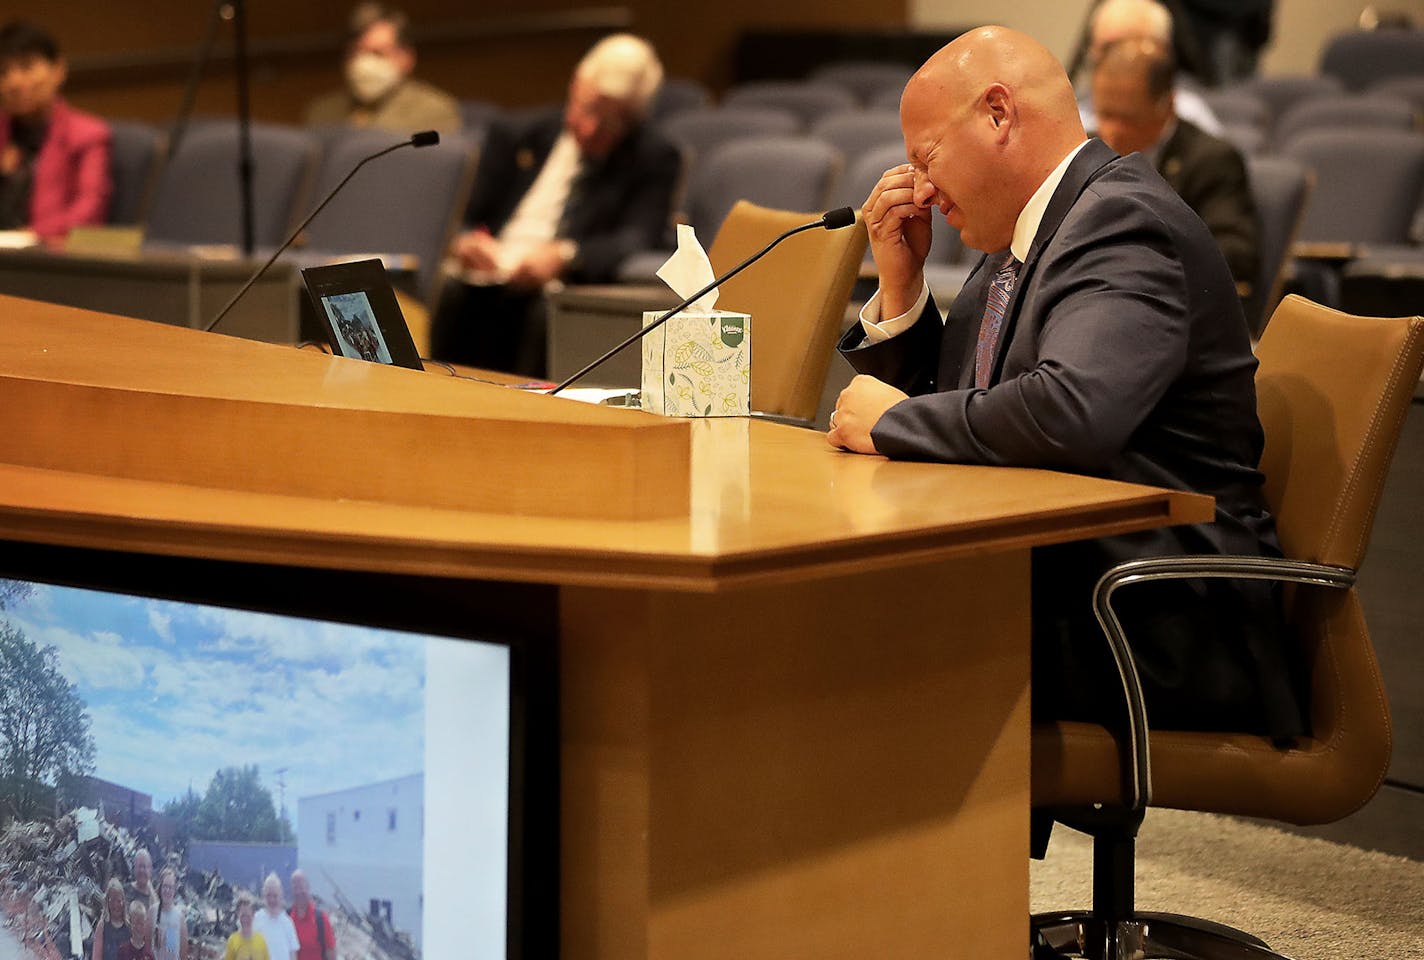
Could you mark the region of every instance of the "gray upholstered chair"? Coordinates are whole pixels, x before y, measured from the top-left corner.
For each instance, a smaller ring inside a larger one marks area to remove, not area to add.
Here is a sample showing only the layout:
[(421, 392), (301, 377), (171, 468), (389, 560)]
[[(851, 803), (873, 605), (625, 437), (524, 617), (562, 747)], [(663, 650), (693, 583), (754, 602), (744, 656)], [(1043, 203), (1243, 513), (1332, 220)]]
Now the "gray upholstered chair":
[(880, 61), (856, 60), (843, 60), (825, 64), (811, 71), (809, 79), (816, 82), (833, 84), (845, 88), (862, 104), (869, 104), (877, 98), (901, 92), (914, 70), (902, 64)]
[(888, 146), (899, 148), (903, 159), (903, 138), (898, 115), (895, 111), (859, 109), (826, 114), (811, 127), (810, 136), (828, 143), (841, 151), (848, 167), (870, 150)]
[(1254, 77), (1239, 84), (1235, 88), (1260, 98), (1267, 108), (1271, 124), (1297, 102), (1318, 97), (1337, 95), (1345, 92), (1342, 83), (1334, 76), (1304, 75), (1270, 75)]
[[(400, 149), (363, 166), (345, 187), (305, 230), (304, 246), (307, 251), (336, 254), (407, 254), (415, 257), (420, 297), (430, 301), (442, 257), (466, 203), (473, 176), (475, 152), (462, 135), (448, 135), (436, 146)], [(325, 197), (366, 156), (405, 138), (397, 134), (366, 130), (333, 144), (323, 159), (312, 193), (317, 198)]]
[(107, 222), (114, 225), (129, 225), (141, 223), (167, 141), (165, 134), (150, 124), (134, 121), (109, 121), (112, 135), (111, 146), (111, 170), (113, 190)]
[(1387, 30), (1357, 31), (1336, 35), (1324, 46), (1319, 67), (1319, 73), (1338, 78), (1348, 90), (1362, 90), (1385, 78), (1424, 72), (1424, 31), (1418, 30)]
[(1260, 95), (1240, 86), (1203, 91), (1203, 97), (1223, 125), (1240, 124), (1247, 124), (1264, 129), (1270, 125), (1270, 113), (1267, 103)]
[(1264, 152), (1268, 143), (1268, 137), (1264, 128), (1252, 124), (1230, 122), (1224, 123), (1220, 137), (1233, 145), (1246, 158)]
[(660, 123), (684, 111), (707, 108), (711, 102), (711, 94), (707, 87), (699, 81), (684, 77), (669, 77), (664, 80), (654, 98), (649, 111), (651, 122)]
[(788, 80), (769, 80), (744, 83), (728, 89), (722, 100), (723, 107), (759, 106), (785, 109), (799, 117), (803, 129), (809, 128), (818, 118), (828, 113), (853, 109), (860, 104), (856, 97), (843, 87), (832, 83)]
[[(238, 244), (242, 238), (241, 210), (238, 180), (238, 130), (235, 123), (212, 121), (191, 125), (176, 153), (170, 156), (158, 180), (146, 217), (145, 245)], [(299, 208), (315, 166), (318, 149), (316, 141), (308, 132), (292, 128), (256, 124), (252, 125), (254, 247), (277, 247), (303, 212)]]
[(1417, 128), (1418, 112), (1409, 101), (1401, 97), (1371, 93), (1324, 96), (1298, 102), (1277, 119), (1272, 132), (1273, 143), (1279, 149), (1296, 137), (1308, 131), (1355, 128), (1373, 128), (1411, 131)]
[(1407, 243), (1424, 188), (1424, 134), (1396, 130), (1333, 129), (1304, 132), (1287, 143), (1282, 153), (1303, 162), (1315, 175), (1315, 190), (1294, 251), (1297, 258), (1296, 274), (1300, 289), (1319, 302), (1335, 306), (1341, 305), (1339, 265), (1359, 253), (1362, 245), (1397, 245)]
[(1316, 178), (1315, 193), (1299, 239), (1306, 242), (1399, 244), (1407, 241), (1410, 225), (1424, 188), (1424, 134), (1399, 130), (1314, 130), (1293, 138), (1281, 152), (1311, 168)]
[(868, 109), (885, 109), (898, 112), (903, 91), (887, 88), (876, 93), (867, 104)]
[(800, 129), (801, 123), (797, 115), (783, 108), (747, 105), (743, 107), (713, 108), (693, 108), (676, 113), (660, 123), (661, 132), (687, 152), (693, 164), (721, 147), (737, 141), (754, 137), (795, 135)]
[(1257, 215), (1259, 260), (1258, 271), (1243, 302), (1247, 322), (1254, 337), (1259, 337), (1270, 315), (1278, 303), (1289, 264), (1289, 255), (1308, 207), (1313, 183), (1312, 175), (1301, 163), (1287, 157), (1259, 156), (1247, 159), (1248, 172)]
[[(1262, 460), (1266, 501), (1275, 516), (1285, 559), (1173, 558), (1125, 563), (1103, 576), (1092, 599), (1118, 665), (1127, 706), (1119, 728), (1067, 722), (1034, 724), (1032, 747), (1032, 803), (1037, 811), (1094, 837), (1093, 910), (1085, 912), (1039, 914), (1034, 921), (1037, 957), (1171, 957), (1180, 960), (1263, 960), (1280, 956), (1250, 934), (1186, 916), (1138, 913), (1133, 902), (1136, 831), (1150, 806), (1318, 824), (1345, 817), (1368, 801), (1383, 780), (1391, 752), (1391, 729), (1386, 696), (1353, 580), (1365, 554), (1379, 496), (1424, 360), (1424, 318), (1381, 319), (1346, 315), (1292, 296), (1279, 305), (1259, 344), (1258, 404), (1267, 439)], [(1304, 672), (1309, 733), (1281, 746), (1263, 736), (1229, 732), (1149, 731), (1130, 646), (1111, 607), (1114, 593), (1140, 581), (1206, 576), (1240, 576), (1285, 581), (1285, 622)], [(1045, 836), (1034, 838), (1040, 856)]]
[(1424, 66), (1418, 73), (1386, 78), (1371, 85), (1368, 92), (1385, 96), (1400, 97), (1414, 104), (1417, 111), (1424, 115)]
[(825, 143), (805, 137), (759, 137), (733, 142), (697, 160), (689, 179), (686, 207), (689, 220), (702, 238), (714, 236), (736, 201), (745, 199), (759, 205), (778, 209), (811, 210), (825, 209), (830, 192), (841, 172), (842, 160), (839, 151)]
[[(487, 129), (490, 124), (503, 116), (504, 110), (500, 105), (490, 101), (473, 99), (459, 101), (459, 108), (461, 123), (461, 133), (479, 133)], [(413, 129), (410, 133), (418, 132)]]

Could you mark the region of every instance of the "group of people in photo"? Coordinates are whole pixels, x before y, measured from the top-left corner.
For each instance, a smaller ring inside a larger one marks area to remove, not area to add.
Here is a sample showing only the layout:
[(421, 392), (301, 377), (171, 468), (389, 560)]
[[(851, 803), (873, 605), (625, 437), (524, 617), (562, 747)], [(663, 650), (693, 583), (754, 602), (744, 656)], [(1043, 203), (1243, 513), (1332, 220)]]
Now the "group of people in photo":
[(339, 305), (328, 302), (327, 306), (340, 337), (358, 351), (360, 358), (367, 361), (378, 362), (382, 360), (381, 353), (382, 343), (369, 311), (359, 307), (349, 312), (344, 311)]
[[(195, 956), (190, 946), (186, 906), (177, 898), (178, 878), (175, 866), (164, 866), (154, 884), (152, 856), (142, 847), (132, 857), (132, 880), (126, 884), (114, 876), (105, 884), (103, 909), (95, 926), (88, 954), (90, 960), (189, 960)], [(291, 905), (286, 907), (282, 882), (274, 872), (263, 880), (260, 903), (249, 890), (239, 890), (235, 898), (237, 927), (225, 941), (223, 960), (332, 960), (337, 955), (335, 935), (328, 915), (313, 901), (309, 880), (300, 869), (290, 876)]]
[(94, 931), (91, 949), (91, 960), (187, 960), (187, 928), (184, 905), (177, 899), (178, 879), (175, 867), (164, 867), (154, 884), (152, 856), (141, 847), (134, 855), (132, 863), (132, 880), (126, 884), (112, 877), (105, 886), (103, 911)]

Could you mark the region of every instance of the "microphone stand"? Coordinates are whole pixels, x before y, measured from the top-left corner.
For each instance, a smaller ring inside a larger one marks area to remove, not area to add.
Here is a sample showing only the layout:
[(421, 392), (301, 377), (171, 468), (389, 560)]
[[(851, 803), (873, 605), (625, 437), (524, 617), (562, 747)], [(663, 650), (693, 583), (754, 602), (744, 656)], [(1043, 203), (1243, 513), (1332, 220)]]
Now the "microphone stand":
[(241, 217), (242, 249), (245, 257), (251, 257), (255, 247), (254, 206), (252, 192), (253, 166), (250, 131), (249, 75), (247, 49), (247, 26), (244, 0), (214, 0), (206, 31), (188, 80), (178, 112), (171, 127), (165, 164), (176, 154), (186, 134), (203, 74), (215, 48), (219, 22), (224, 19), (232, 19), (234, 24), (234, 60), (239, 138), (238, 163), (237, 167)]
[(238, 175), (242, 222), (242, 247), (244, 256), (249, 258), (253, 255), (255, 242), (254, 236), (253, 170), (249, 92), (249, 71), (248, 67), (246, 5), (245, 0), (229, 0), (233, 12), (235, 68), (239, 137)]
[(227, 6), (226, 0), (214, 0), (205, 34), (192, 68), (178, 112), (170, 128), (166, 159), (171, 159), (177, 152), (186, 133), (196, 101), (197, 94), (205, 68), (212, 56), (218, 33), (218, 27)]

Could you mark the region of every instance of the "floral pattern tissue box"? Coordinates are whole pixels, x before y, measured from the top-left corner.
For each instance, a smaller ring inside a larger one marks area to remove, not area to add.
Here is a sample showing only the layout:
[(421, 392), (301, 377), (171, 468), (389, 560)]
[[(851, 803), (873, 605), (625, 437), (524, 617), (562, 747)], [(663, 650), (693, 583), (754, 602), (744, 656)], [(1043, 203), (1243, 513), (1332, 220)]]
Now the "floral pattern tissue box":
[[(641, 409), (668, 416), (685, 417), (747, 416), (750, 412), (751, 317), (747, 314), (716, 310), (709, 313), (685, 313), (675, 316), (642, 339)], [(644, 313), (644, 326), (661, 316), (656, 310)]]

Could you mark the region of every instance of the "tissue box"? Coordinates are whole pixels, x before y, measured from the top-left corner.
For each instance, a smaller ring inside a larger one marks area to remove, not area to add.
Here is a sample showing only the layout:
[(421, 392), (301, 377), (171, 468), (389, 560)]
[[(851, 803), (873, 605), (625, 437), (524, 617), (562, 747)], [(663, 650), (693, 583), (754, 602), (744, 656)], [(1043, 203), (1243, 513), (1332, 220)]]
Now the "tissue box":
[[(750, 412), (751, 317), (747, 314), (716, 310), (709, 313), (680, 313), (649, 334), (642, 340), (641, 408), (670, 417), (747, 416)], [(662, 313), (649, 310), (642, 319), (645, 326), (657, 319)]]

